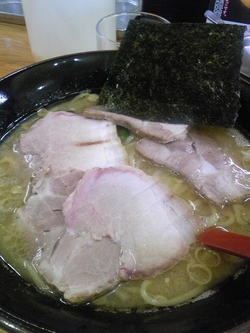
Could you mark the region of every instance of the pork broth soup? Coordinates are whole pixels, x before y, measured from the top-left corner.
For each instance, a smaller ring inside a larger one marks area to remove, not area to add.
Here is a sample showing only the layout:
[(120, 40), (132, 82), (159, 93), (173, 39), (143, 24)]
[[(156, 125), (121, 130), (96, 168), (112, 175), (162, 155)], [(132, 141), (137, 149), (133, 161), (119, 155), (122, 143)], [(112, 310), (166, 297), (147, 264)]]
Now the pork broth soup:
[[(51, 261), (55, 260), (55, 271), (59, 269), (57, 260), (65, 265), (65, 259), (52, 259), (58, 248), (65, 232), (63, 228), (57, 242), (50, 244), (46, 237), (49, 233), (47, 226), (43, 226), (42, 238), (34, 238), (35, 232), (26, 221), (27, 215), (23, 214), (24, 209), (40, 195), (38, 183), (39, 173), (33, 160), (28, 153), (24, 154), (20, 152), (20, 143), (24, 135), (30, 127), (49, 113), (63, 110), (75, 114), (82, 114), (86, 107), (93, 106), (98, 102), (98, 95), (85, 93), (78, 96), (68, 101), (41, 110), (18, 126), (2, 143), (0, 154), (0, 172), (1, 176), (0, 191), (0, 212), (1, 216), (0, 233), (1, 237), (0, 248), (0, 254), (9, 265), (29, 283), (33, 284), (42, 292), (70, 303), (79, 302), (79, 298), (62, 297), (66, 295), (65, 287), (60, 287), (65, 281), (54, 282), (56, 275), (50, 276), (47, 271)], [(133, 271), (132, 278), (115, 279), (114, 283), (94, 293), (83, 301), (90, 303), (95, 307), (107, 310), (117, 309), (123, 311), (130, 311), (135, 309), (142, 311), (163, 307), (175, 306), (202, 297), (206, 297), (215, 291), (217, 286), (228, 277), (241, 272), (244, 268), (244, 261), (233, 256), (207, 249), (192, 241), (187, 252), (185, 248), (169, 269), (164, 269), (138, 276)], [(249, 196), (243, 195), (241, 199), (226, 201), (217, 203), (203, 195), (191, 181), (171, 168), (157, 164), (141, 155), (136, 148), (139, 138), (130, 132), (119, 129), (121, 141), (128, 158), (128, 165), (139, 170), (139, 177), (152, 177), (169, 188), (175, 196), (185, 203), (186, 207), (201, 221), (204, 227), (219, 226), (231, 231), (250, 236), (250, 205)], [(228, 156), (242, 170), (249, 176), (250, 164), (250, 149), (249, 142), (235, 129), (216, 128), (207, 126), (195, 126), (189, 129), (191, 136), (202, 133), (205, 141), (208, 136), (217, 146), (216, 151)], [(47, 251), (47, 247), (52, 249), (48, 252), (49, 259), (39, 261)], [(83, 176), (83, 172), (76, 175), (77, 183)], [(70, 192), (66, 197), (62, 197), (62, 201), (68, 200), (66, 206), (71, 204), (67, 198)], [(39, 204), (41, 208), (41, 216), (45, 210), (44, 205)], [(244, 186), (248, 190), (250, 185), (246, 182)], [(151, 245), (145, 243), (145, 251)], [(104, 263), (107, 270), (110, 263)], [(156, 216), (155, 225), (159, 223)], [(61, 136), (65, 134), (61, 128)], [(34, 187), (38, 189), (34, 195)], [(39, 159), (34, 161), (39, 164)], [(42, 137), (42, 141), (47, 139)]]

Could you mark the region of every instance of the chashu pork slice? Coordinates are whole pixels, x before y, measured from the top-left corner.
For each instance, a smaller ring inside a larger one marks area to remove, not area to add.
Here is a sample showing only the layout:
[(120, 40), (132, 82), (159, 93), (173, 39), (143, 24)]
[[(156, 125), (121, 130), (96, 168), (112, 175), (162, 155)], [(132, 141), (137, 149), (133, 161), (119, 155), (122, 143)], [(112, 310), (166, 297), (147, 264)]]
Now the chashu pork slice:
[(133, 117), (106, 111), (105, 108), (99, 106), (95, 107), (87, 107), (84, 112), (84, 116), (89, 118), (98, 119), (104, 119), (112, 122), (117, 125), (122, 126), (126, 128), (140, 137), (145, 137), (159, 143), (164, 143), (171, 142), (177, 140), (182, 140), (186, 138), (188, 132), (189, 126), (184, 124), (172, 124), (160, 122), (156, 122), (137, 119)]
[(196, 233), (202, 228), (202, 223), (188, 204), (183, 200), (173, 195), (170, 189), (164, 184), (140, 170), (129, 166), (119, 166), (106, 168), (97, 168), (87, 171), (74, 190), (64, 203), (63, 210), (67, 227), (66, 232), (57, 243), (51, 257), (45, 257), (38, 264), (38, 271), (44, 276), (48, 283), (55, 285), (64, 295), (65, 300), (73, 303), (87, 301), (100, 294), (114, 288), (119, 282), (157, 275), (173, 266), (188, 250), (190, 243), (194, 242)]
[(35, 255), (38, 261), (43, 256), (50, 256), (53, 251), (56, 241), (64, 234), (66, 229), (64, 217), (62, 210), (62, 206), (69, 194), (73, 192), (78, 182), (82, 179), (84, 172), (79, 170), (65, 171), (58, 171), (55, 173), (51, 170), (45, 175), (40, 173), (40, 177), (34, 185), (32, 194), (28, 199), (26, 204), (17, 210), (16, 216), (22, 226), (27, 229), (26, 238), (29, 244), (29, 254), (31, 261)]
[(70, 170), (75, 169), (84, 171), (98, 166), (103, 167), (125, 164), (128, 164), (126, 152), (116, 134), (116, 126), (110, 122), (103, 120), (98, 120), (88, 119), (81, 115), (74, 114), (69, 112), (60, 111), (58, 112), (50, 112), (42, 119), (34, 124), (29, 131), (22, 135), (17, 149), (26, 156), (25, 157), (31, 168), (36, 169), (42, 167), (45, 172), (52, 167), (55, 170)]
[(158, 164), (167, 167), (168, 169), (178, 173), (184, 177), (197, 189), (200, 194), (218, 204), (224, 204), (230, 201), (235, 201), (243, 197), (249, 196), (250, 192), (250, 173), (242, 168), (227, 152), (223, 152), (212, 138), (193, 130), (185, 140), (172, 142), (167, 144), (159, 144), (147, 139), (143, 139), (138, 142), (136, 146), (136, 151), (145, 158)]

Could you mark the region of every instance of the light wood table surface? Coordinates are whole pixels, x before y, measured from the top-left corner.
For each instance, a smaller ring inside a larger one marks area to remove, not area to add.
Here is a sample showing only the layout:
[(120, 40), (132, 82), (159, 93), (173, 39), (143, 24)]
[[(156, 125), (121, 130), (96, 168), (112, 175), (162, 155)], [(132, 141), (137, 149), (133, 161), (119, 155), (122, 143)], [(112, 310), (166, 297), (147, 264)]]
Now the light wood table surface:
[[(19, 69), (27, 66), (35, 62), (34, 61), (31, 51), (28, 38), (27, 31), (25, 26), (6, 23), (0, 23), (0, 78), (1, 78)], [(0, 328), (0, 333), (5, 333), (7, 332)]]
[(35, 62), (32, 55), (30, 47), (26, 28), (25, 26), (6, 23), (0, 23), (0, 78), (17, 70), (31, 64)]

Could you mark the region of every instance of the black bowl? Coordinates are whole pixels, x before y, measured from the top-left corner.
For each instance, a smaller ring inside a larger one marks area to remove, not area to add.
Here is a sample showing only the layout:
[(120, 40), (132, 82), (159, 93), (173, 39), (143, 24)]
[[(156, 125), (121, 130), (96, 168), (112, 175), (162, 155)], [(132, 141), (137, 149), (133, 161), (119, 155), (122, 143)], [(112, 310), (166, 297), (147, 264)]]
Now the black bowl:
[[(124, 333), (169, 332), (174, 333), (191, 332), (199, 333), (250, 332), (250, 283), (250, 268), (236, 279), (231, 278), (220, 286), (219, 290), (208, 298), (171, 309), (163, 309), (153, 313), (112, 313), (98, 312), (86, 306), (70, 306), (39, 293), (36, 289), (28, 285), (2, 261), (0, 265), (0, 326), (10, 332), (27, 332), (90, 333), (110, 333), (115, 332)], [(115, 55), (115, 51), (86, 53), (66, 56), (39, 63), (12, 74), (0, 80), (0, 131), (2, 139), (21, 120), (41, 107), (88, 89), (94, 92), (99, 92), (106, 79)], [(242, 107), (237, 125), (248, 135), (250, 131), (250, 124), (248, 120), (250, 116), (250, 87), (248, 83), (242, 80)]]

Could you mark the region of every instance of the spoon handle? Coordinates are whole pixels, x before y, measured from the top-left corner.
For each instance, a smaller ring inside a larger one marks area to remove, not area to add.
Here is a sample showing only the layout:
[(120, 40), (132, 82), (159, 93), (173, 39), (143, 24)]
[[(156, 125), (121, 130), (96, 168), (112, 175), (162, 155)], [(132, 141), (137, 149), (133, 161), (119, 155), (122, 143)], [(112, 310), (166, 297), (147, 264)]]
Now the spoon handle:
[(209, 228), (198, 236), (197, 239), (198, 243), (202, 244), (212, 249), (221, 251), (246, 259), (250, 259), (250, 237), (230, 232), (220, 228)]

